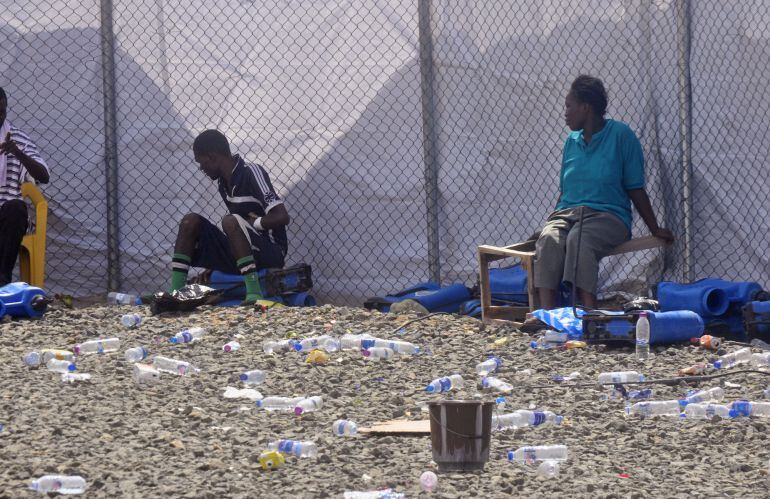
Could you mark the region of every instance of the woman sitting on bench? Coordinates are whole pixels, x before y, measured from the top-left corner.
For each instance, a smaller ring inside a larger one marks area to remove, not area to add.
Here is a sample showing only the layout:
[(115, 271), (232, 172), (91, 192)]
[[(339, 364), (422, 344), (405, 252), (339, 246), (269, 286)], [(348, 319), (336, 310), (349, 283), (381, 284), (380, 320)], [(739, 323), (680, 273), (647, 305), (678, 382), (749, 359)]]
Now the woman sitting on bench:
[[(564, 145), (560, 175), (560, 194), (555, 210), (548, 218), (536, 243), (535, 268), (535, 283), (541, 308), (551, 309), (557, 306), (557, 291), (562, 281), (571, 283), (577, 292), (577, 299), (585, 308), (596, 308), (596, 293), (599, 260), (617, 246), (631, 238), (631, 200), (652, 234), (670, 243), (675, 238), (669, 230), (659, 227), (645, 190), (644, 161), (641, 145), (636, 135), (627, 124), (604, 117), (607, 106), (607, 96), (602, 80), (581, 74), (572, 84), (565, 102), (565, 122), (571, 130)], [(582, 210), (582, 235), (579, 229)], [(575, 276), (575, 260), (579, 259)]]

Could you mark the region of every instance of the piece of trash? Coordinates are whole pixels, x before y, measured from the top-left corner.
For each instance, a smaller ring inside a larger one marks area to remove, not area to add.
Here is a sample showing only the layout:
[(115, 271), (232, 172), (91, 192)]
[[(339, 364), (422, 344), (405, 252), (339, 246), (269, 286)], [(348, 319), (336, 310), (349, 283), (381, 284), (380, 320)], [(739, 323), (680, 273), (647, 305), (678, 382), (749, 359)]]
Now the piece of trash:
[(254, 401), (260, 400), (263, 398), (262, 394), (258, 391), (254, 389), (247, 388), (241, 389), (229, 386), (227, 386), (223, 394), (223, 398), (234, 399), (246, 399)]
[(515, 388), (510, 384), (499, 378), (493, 377), (484, 377), (481, 381), (482, 388), (487, 389), (492, 389), (504, 393), (510, 392)]
[(653, 416), (674, 416), (679, 417), (681, 414), (679, 400), (665, 400), (661, 401), (649, 401), (639, 402), (625, 407), (626, 416), (632, 414), (645, 418)]
[(550, 411), (517, 410), (511, 413), (497, 415), (493, 413), (491, 427), (493, 431), (500, 431), (525, 427), (529, 426), (552, 425), (558, 426), (563, 422), (563, 417)]
[(362, 480), (366, 482), (371, 481), (373, 477), (365, 473), (361, 476)]
[(542, 462), (538, 467), (536, 473), (538, 477), (549, 479), (558, 476), (560, 468), (560, 462), (552, 460), (548, 460)]
[(263, 470), (269, 471), (270, 470), (274, 470), (279, 468), (285, 464), (285, 457), (280, 452), (273, 450), (261, 452), (258, 461)]
[(606, 384), (631, 383), (644, 381), (644, 376), (636, 371), (624, 371), (620, 372), (603, 372), (598, 375), (598, 384)]
[(499, 348), (504, 346), (510, 341), (510, 337), (505, 337), (497, 339), (492, 343), (492, 344), (494, 348)]
[(528, 368), (517, 372), (519, 373), (517, 374), (521, 374), (525, 376), (530, 376), (535, 373), (534, 372), (532, 369)]
[(107, 338), (105, 339), (98, 339), (90, 340), (80, 344), (75, 345), (73, 349), (74, 353), (78, 356), (86, 354), (103, 354), (117, 351), (120, 347), (120, 338)]
[(329, 355), (325, 351), (318, 349), (314, 349), (309, 352), (305, 360), (306, 363), (311, 364), (326, 364), (329, 360)]
[(707, 368), (707, 364), (703, 363), (697, 363), (691, 366), (677, 371), (678, 376), (683, 376), (700, 375), (704, 374)]
[(508, 461), (531, 464), (537, 461), (562, 461), (567, 459), (568, 455), (568, 450), (566, 445), (548, 445), (544, 446), (527, 446), (512, 450), (507, 453)]
[(71, 383), (78, 381), (85, 381), (91, 379), (91, 375), (87, 373), (77, 373), (69, 372), (67, 373), (62, 373), (61, 378), (62, 382)]
[(46, 368), (51, 371), (62, 373), (66, 373), (71, 372), (76, 370), (76, 366), (74, 363), (64, 360), (59, 360), (54, 358), (49, 360), (46, 364)]
[(50, 475), (45, 475), (29, 483), (29, 488), (37, 492), (45, 494), (51, 492), (55, 492), (64, 495), (68, 495), (81, 494), (86, 490), (87, 486), (85, 479), (80, 476)]
[(725, 381), (724, 384), (725, 387), (730, 388), (741, 388), (742, 386), (741, 384), (733, 383), (734, 382)]
[(177, 333), (168, 340), (174, 344), (189, 343), (201, 340), (206, 333), (205, 329), (201, 327), (194, 327), (187, 329), (183, 330)]
[(142, 346), (138, 346), (126, 350), (125, 354), (125, 358), (127, 362), (135, 363), (140, 361), (144, 359), (148, 356), (148, 351)]
[(345, 491), (343, 495), (343, 499), (404, 499), (405, 495), (401, 493), (394, 492), (392, 488), (383, 489), (368, 491)]
[(436, 379), (427, 385), (426, 390), (429, 393), (439, 393), (446, 392), (450, 390), (463, 387), (464, 383), (462, 376), (458, 374), (453, 374), (453, 375)]
[(184, 376), (190, 374), (198, 374), (201, 370), (184, 361), (169, 358), (161, 356), (157, 356), (153, 358), (153, 367), (159, 371)]
[(420, 479), (420, 485), (423, 491), (428, 492), (432, 492), (436, 489), (437, 485), (438, 479), (437, 475), (432, 471), (426, 471), (421, 474)]
[(366, 358), (370, 360), (387, 360), (394, 357), (395, 353), (393, 349), (382, 347), (373, 347), (361, 350), (362, 355)]
[(733, 367), (733, 366), (749, 362), (752, 357), (751, 347), (745, 347), (733, 352), (731, 352), (720, 357), (713, 364), (714, 368), (719, 369), (723, 369)]
[(137, 327), (141, 324), (142, 320), (142, 316), (136, 313), (129, 313), (123, 315), (120, 320), (122, 325), (127, 328), (132, 329)]
[(259, 370), (254, 369), (240, 374), (239, 379), (245, 384), (252, 384), (256, 385), (261, 384), (265, 381), (266, 377), (266, 372)]
[(631, 477), (630, 474), (626, 473), (620, 473), (616, 475), (618, 476), (616, 477), (624, 479), (628, 479)]
[(160, 381), (160, 371), (147, 364), (135, 363), (133, 369), (133, 377), (135, 382), (139, 385), (146, 385), (155, 384)]
[(721, 338), (709, 335), (704, 335), (700, 337), (691, 338), (691, 342), (692, 344), (708, 350), (717, 351), (721, 344)]
[(478, 375), (482, 376), (486, 376), (491, 373), (496, 372), (500, 368), (502, 364), (502, 360), (497, 357), (493, 356), (488, 359), (476, 365), (475, 369)]
[(227, 352), (231, 352), (239, 350), (241, 347), (238, 341), (231, 341), (222, 346), (222, 350), (227, 353)]
[(283, 440), (279, 440), (268, 443), (268, 449), (286, 454), (293, 455), (300, 458), (312, 458), (317, 457), (318, 451), (316, 444), (312, 441)]
[(267, 411), (274, 411), (293, 412), (298, 403), (302, 401), (305, 397), (291, 397), (269, 396), (256, 401), (256, 406)]
[(556, 375), (552, 376), (552, 380), (556, 382), (560, 382), (571, 381), (577, 378), (581, 375), (579, 371), (574, 371), (569, 374), (565, 376), (563, 375)]
[(295, 415), (300, 415), (304, 413), (312, 412), (320, 410), (323, 406), (323, 401), (322, 397), (318, 396), (313, 396), (304, 399), (297, 403), (294, 409)]
[(337, 436), (351, 436), (356, 435), (357, 431), (357, 425), (354, 421), (340, 419), (333, 422), (332, 428), (333, 434)]

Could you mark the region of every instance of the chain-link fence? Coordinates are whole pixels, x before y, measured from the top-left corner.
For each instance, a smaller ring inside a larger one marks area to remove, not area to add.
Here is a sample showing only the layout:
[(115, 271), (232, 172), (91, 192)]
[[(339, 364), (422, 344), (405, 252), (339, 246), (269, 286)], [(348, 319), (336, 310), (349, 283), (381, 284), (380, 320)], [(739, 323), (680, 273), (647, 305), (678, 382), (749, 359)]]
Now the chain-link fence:
[[(48, 0), (8, 2), (0, 19), (0, 36), (7, 51), (0, 60), (1, 83), (9, 93), (9, 120), (33, 136), (52, 168), (52, 181), (43, 188), (50, 204), (47, 262), (47, 287), (86, 296), (114, 288), (147, 291), (166, 288), (177, 223), (186, 212), (198, 212), (218, 223), (226, 211), (213, 183), (198, 171), (191, 154), (192, 139), (205, 128), (220, 128), (245, 159), (265, 165), (291, 216), (288, 262), (312, 264), (316, 295), (325, 302), (361, 304), (363, 297), (394, 291), (430, 278), (472, 284), (476, 277), (476, 245), (511, 243), (529, 236), (554, 208), (565, 129), (563, 115), (565, 93), (574, 77), (584, 72), (603, 78), (610, 94), (609, 116), (629, 123), (641, 139), (646, 157), (647, 189), (660, 222), (678, 236), (673, 248), (605, 259), (601, 272), (602, 290), (640, 290), (661, 279), (689, 280), (707, 276), (757, 281), (770, 288), (767, 194), (770, 147), (766, 129), (770, 108), (770, 5), (764, 0), (727, 4), (709, 0), (474, 1), (374, 0), (358, 2), (109, 0), (80, 4)], [(636, 215), (634, 235), (647, 233)]]

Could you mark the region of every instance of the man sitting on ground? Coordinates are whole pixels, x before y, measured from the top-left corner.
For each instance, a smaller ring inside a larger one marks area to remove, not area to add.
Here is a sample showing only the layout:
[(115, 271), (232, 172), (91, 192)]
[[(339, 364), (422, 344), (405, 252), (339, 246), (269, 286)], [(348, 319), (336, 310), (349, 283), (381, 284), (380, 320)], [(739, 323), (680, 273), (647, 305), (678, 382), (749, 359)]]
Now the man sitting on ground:
[(218, 130), (206, 130), (195, 139), (193, 145), (194, 157), (200, 168), (210, 179), (218, 181), (219, 191), (230, 213), (222, 219), (222, 231), (200, 214), (190, 213), (183, 217), (179, 226), (172, 263), (171, 292), (185, 286), (188, 270), (192, 266), (234, 274), (239, 273), (244, 276), (246, 295), (243, 305), (252, 305), (262, 298), (257, 271), (266, 268), (283, 268), (288, 247), (286, 231), (290, 218), (281, 199), (275, 191), (267, 173), (260, 165), (246, 163), (238, 154), (232, 156), (227, 138)]

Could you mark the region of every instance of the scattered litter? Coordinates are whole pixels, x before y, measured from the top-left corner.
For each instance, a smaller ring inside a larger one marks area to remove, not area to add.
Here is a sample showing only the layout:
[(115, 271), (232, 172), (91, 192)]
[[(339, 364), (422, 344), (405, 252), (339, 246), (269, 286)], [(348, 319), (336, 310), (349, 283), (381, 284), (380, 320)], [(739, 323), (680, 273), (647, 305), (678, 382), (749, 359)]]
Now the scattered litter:
[(384, 489), (369, 491), (347, 491), (343, 494), (344, 499), (404, 499), (405, 495), (401, 493), (394, 492), (391, 488)]
[(160, 371), (149, 365), (136, 363), (133, 368), (133, 377), (135, 382), (139, 385), (149, 385), (158, 383), (160, 380)]
[(554, 478), (559, 475), (560, 467), (560, 462), (553, 460), (548, 460), (542, 462), (538, 467), (536, 473), (538, 477), (546, 479)]
[(571, 381), (579, 377), (580, 377), (581, 373), (577, 371), (574, 371), (569, 374), (565, 376), (563, 375), (556, 375), (552, 376), (552, 380), (556, 382), (562, 382)]
[(138, 327), (142, 321), (142, 316), (136, 313), (130, 313), (124, 314), (121, 318), (121, 324), (125, 327), (131, 329)]
[(691, 343), (705, 349), (713, 351), (717, 351), (721, 345), (721, 338), (708, 335), (704, 335), (698, 338), (691, 338)]
[(257, 390), (248, 388), (240, 389), (231, 386), (227, 386), (223, 394), (223, 398), (234, 399), (240, 398), (255, 401), (263, 399), (262, 394)]
[(44, 494), (51, 492), (55, 492), (64, 495), (70, 495), (81, 494), (86, 490), (87, 486), (85, 479), (80, 476), (50, 475), (45, 475), (31, 482), (29, 488), (37, 492)]
[(258, 460), (262, 469), (267, 471), (277, 469), (281, 467), (285, 464), (285, 458), (282, 453), (274, 450), (270, 450), (261, 453)]
[(724, 384), (725, 387), (730, 388), (741, 388), (742, 386), (742, 385), (735, 383), (727, 381), (725, 381)]
[(309, 352), (305, 360), (306, 363), (311, 364), (324, 364), (328, 362), (330, 357), (325, 351), (318, 349), (314, 349)]
[(537, 461), (563, 461), (567, 459), (568, 455), (568, 448), (564, 445), (548, 445), (544, 446), (527, 446), (512, 450), (507, 453), (508, 461), (521, 463), (532, 464)]
[(357, 425), (354, 421), (340, 419), (335, 421), (332, 426), (332, 430), (334, 435), (339, 436), (352, 436), (356, 435), (357, 431)]
[(87, 373), (75, 373), (70, 372), (66, 373), (62, 373), (61, 378), (62, 382), (69, 383), (73, 383), (77, 381), (86, 381), (91, 379), (91, 375)]
[(677, 374), (680, 376), (703, 375), (707, 368), (707, 364), (703, 363), (698, 363), (686, 368), (678, 370)]
[(222, 346), (222, 350), (227, 353), (227, 352), (231, 352), (239, 350), (241, 347), (238, 341), (231, 341)]
[(283, 454), (293, 455), (300, 458), (313, 458), (317, 457), (318, 453), (317, 445), (312, 441), (280, 440), (268, 443), (268, 450), (277, 451)]
[(423, 491), (428, 492), (434, 492), (437, 486), (438, 478), (434, 472), (430, 471), (426, 471), (421, 474), (420, 479), (420, 485)]

